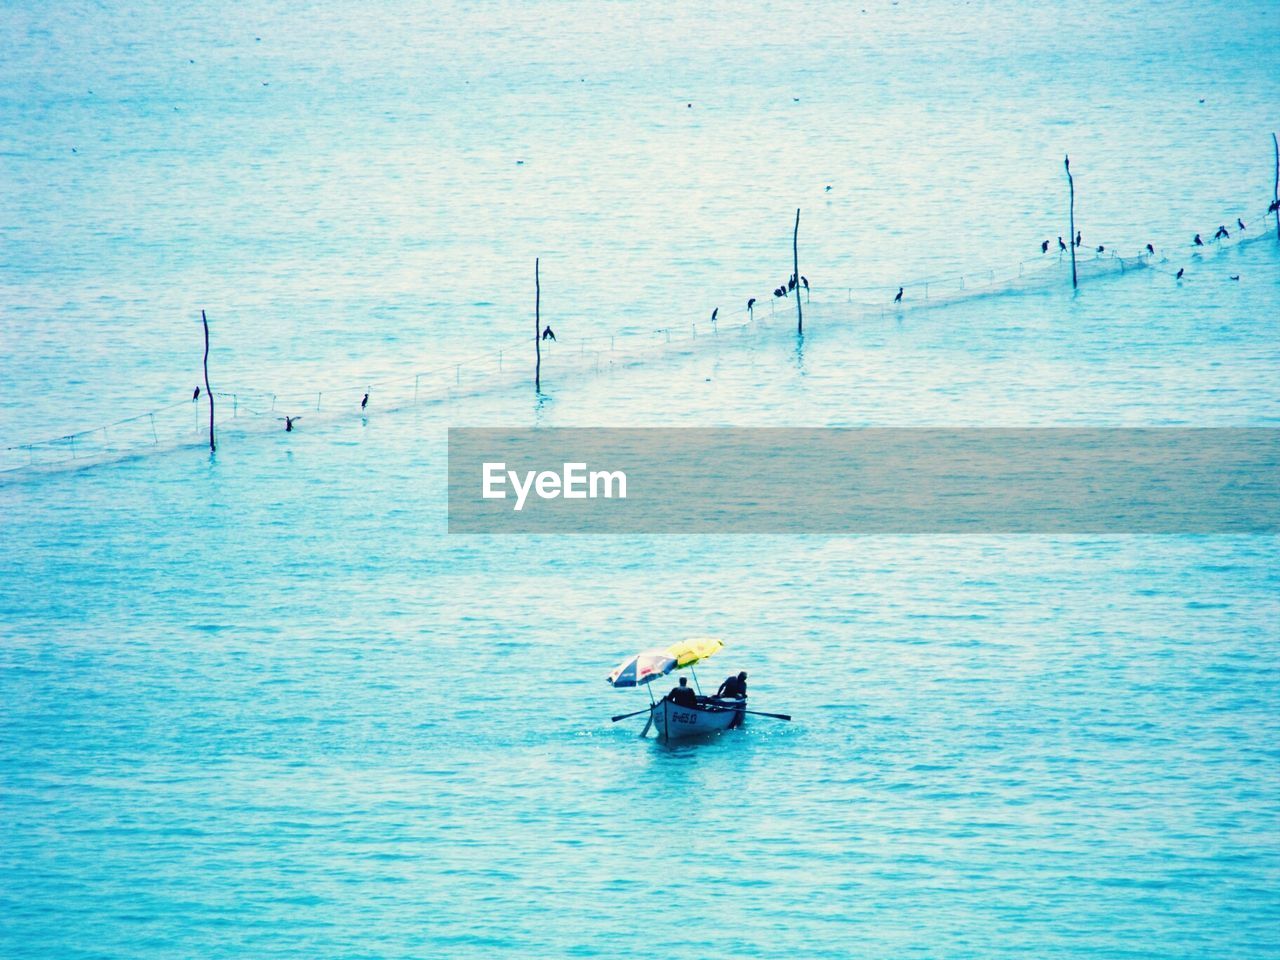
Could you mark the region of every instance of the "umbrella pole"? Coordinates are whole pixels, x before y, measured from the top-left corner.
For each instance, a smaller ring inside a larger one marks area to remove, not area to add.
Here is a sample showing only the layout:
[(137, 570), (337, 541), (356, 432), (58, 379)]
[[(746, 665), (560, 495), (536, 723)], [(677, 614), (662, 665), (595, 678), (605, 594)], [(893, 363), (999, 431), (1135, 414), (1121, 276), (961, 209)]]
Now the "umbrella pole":
[(696, 674), (696, 671), (690, 666), (690, 672), (693, 677), (698, 693), (701, 697), (702, 693)]

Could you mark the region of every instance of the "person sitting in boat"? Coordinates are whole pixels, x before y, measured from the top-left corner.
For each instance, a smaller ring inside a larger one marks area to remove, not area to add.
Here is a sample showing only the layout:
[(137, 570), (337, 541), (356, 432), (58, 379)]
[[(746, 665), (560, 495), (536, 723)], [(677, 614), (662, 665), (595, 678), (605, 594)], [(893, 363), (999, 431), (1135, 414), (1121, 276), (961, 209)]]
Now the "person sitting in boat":
[(679, 680), (679, 684), (670, 691), (667, 698), (676, 705), (688, 708), (695, 708), (698, 704), (696, 693), (687, 684), (687, 678), (682, 676)]
[(747, 673), (743, 671), (735, 676), (729, 676), (720, 686), (715, 696), (719, 698), (726, 698), (745, 699), (747, 695)]

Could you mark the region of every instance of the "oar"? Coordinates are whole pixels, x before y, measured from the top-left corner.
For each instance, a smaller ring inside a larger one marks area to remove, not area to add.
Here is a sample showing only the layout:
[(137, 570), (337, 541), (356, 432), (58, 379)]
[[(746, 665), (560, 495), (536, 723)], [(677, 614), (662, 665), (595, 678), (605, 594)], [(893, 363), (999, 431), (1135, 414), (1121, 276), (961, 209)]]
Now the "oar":
[(743, 707), (737, 707), (732, 700), (720, 700), (715, 703), (716, 706), (726, 709), (738, 709), (745, 713), (773, 718), (786, 721), (791, 721), (792, 717), (786, 714), (770, 713), (746, 709)]
[(786, 721), (789, 721), (793, 718), (789, 715), (774, 713), (770, 713), (744, 709), (742, 712), (749, 714), (768, 717)]
[(649, 712), (651, 708), (644, 708), (644, 709), (620, 715), (613, 716), (610, 722), (617, 722), (623, 719), (629, 718), (644, 713)]

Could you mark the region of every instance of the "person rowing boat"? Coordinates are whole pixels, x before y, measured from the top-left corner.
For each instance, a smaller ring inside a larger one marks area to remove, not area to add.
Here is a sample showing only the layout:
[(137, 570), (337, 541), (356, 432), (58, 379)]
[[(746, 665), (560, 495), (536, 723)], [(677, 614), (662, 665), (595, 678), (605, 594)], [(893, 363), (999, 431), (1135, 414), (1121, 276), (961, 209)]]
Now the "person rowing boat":
[(747, 674), (745, 670), (736, 675), (732, 675), (726, 678), (719, 687), (715, 695), (716, 698), (746, 699), (747, 695)]

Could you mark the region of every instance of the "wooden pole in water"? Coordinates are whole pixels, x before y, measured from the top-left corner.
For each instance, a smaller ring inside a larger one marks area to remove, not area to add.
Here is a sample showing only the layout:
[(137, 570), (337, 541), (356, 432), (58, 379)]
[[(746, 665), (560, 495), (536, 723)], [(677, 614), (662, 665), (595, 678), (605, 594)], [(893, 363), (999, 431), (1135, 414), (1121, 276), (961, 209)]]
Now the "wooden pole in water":
[(1069, 156), (1064, 156), (1064, 165), (1068, 179), (1070, 199), (1069, 203), (1070, 213), (1069, 242), (1071, 253), (1073, 290), (1078, 288), (1078, 282), (1076, 262), (1076, 231), (1074, 221), (1074, 185), (1069, 166)]
[(1273, 145), (1275, 149), (1275, 184), (1273, 188), (1273, 202), (1275, 206), (1275, 216), (1277, 239), (1280, 240), (1280, 140), (1277, 140), (1277, 135), (1273, 131)]
[(803, 336), (803, 317), (802, 313), (800, 283), (798, 269), (798, 229), (800, 218), (800, 208), (796, 212), (795, 226), (793, 233), (793, 265), (798, 323), (797, 328), (797, 334)]
[(209, 406), (209, 444), (211, 452), (216, 452), (214, 425), (214, 398), (209, 381), (208, 367), (209, 345), (209, 328), (205, 311), (203, 308), (201, 312), (204, 335), (204, 353), (203, 364), (204, 370), (205, 390)]
[(539, 268), (540, 258), (535, 258), (535, 351), (536, 355), (535, 368), (535, 392), (540, 394), (540, 365), (541, 361), (540, 350), (541, 335), (540, 312), (540, 275)]

